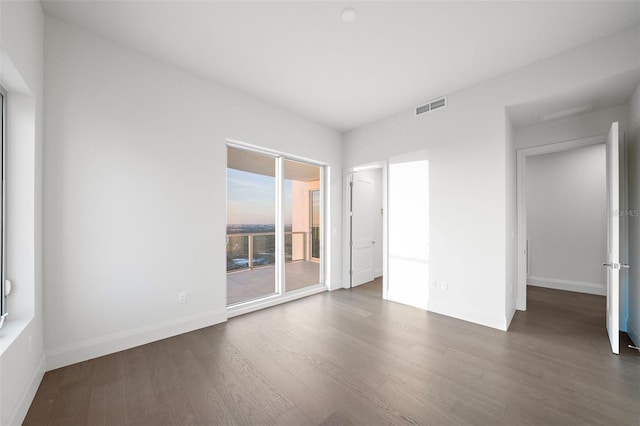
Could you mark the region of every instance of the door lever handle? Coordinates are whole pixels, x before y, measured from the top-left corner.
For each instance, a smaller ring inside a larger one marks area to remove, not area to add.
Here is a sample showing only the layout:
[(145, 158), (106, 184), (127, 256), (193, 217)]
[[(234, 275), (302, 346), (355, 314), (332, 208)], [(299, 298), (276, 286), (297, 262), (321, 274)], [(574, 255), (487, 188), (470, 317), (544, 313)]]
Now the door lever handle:
[(612, 267), (614, 269), (622, 269), (620, 268), (629, 269), (630, 267), (630, 265), (626, 264), (614, 263), (602, 263), (602, 266)]

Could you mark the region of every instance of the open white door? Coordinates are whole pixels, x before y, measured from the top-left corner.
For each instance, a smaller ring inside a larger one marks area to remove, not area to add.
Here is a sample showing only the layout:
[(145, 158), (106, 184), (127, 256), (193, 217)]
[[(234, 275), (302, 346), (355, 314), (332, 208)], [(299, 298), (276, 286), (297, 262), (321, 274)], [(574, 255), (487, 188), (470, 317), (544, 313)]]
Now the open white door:
[(611, 127), (606, 144), (607, 179), (607, 262), (603, 264), (607, 269), (607, 293), (606, 326), (612, 350), (614, 354), (619, 354), (619, 288), (620, 268), (629, 266), (620, 264), (619, 207), (619, 130), (618, 122), (613, 122)]
[(351, 278), (351, 286), (354, 287), (364, 283), (371, 282), (374, 278), (374, 254), (373, 247), (375, 243), (374, 222), (374, 215), (379, 208), (374, 202), (375, 198), (374, 192), (376, 189), (373, 180), (359, 173), (353, 173), (352, 177), (351, 196), (351, 266), (352, 273)]

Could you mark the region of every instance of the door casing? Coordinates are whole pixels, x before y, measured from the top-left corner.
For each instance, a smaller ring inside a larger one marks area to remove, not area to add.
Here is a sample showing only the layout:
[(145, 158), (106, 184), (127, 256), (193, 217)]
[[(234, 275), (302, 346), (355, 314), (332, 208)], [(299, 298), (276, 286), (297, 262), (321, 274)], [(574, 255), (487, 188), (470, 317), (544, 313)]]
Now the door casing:
[(343, 228), (345, 231), (343, 234), (343, 283), (342, 288), (350, 288), (351, 278), (351, 249), (350, 245), (351, 225), (351, 214), (350, 210), (351, 200), (351, 190), (350, 183), (354, 174), (365, 170), (382, 169), (382, 193), (383, 217), (382, 221), (383, 225), (382, 239), (383, 251), (382, 257), (383, 279), (383, 287), (382, 298), (387, 300), (388, 281), (387, 283), (388, 265), (387, 242), (388, 241), (387, 226), (388, 225), (386, 212), (388, 211), (387, 196), (387, 161), (369, 163), (349, 168), (344, 171), (344, 177), (343, 181), (345, 185)]

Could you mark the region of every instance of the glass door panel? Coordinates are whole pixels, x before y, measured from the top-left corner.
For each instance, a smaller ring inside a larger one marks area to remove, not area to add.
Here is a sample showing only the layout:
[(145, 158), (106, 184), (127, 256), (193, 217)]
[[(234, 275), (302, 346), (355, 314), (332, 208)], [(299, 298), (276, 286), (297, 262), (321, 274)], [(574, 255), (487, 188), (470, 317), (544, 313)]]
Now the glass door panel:
[(276, 158), (271, 156), (228, 146), (227, 151), (227, 305), (232, 305), (277, 294), (275, 267), (276, 257)]
[[(285, 236), (285, 291), (290, 291), (314, 285), (321, 283), (320, 270), (320, 249), (321, 223), (320, 219), (321, 203), (321, 167), (285, 159), (284, 161), (283, 208)], [(314, 253), (314, 241), (317, 247)]]

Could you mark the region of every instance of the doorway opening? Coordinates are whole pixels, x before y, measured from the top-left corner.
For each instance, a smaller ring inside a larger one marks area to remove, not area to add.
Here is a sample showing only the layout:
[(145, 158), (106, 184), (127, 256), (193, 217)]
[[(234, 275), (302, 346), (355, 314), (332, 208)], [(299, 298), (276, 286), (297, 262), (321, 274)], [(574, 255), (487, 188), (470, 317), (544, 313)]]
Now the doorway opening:
[[(609, 135), (582, 139), (517, 150), (517, 256), (516, 305), (518, 310), (527, 310), (527, 293), (547, 298), (559, 290), (604, 296), (602, 306), (606, 306), (606, 328), (609, 334), (612, 352), (619, 353), (618, 331), (625, 315), (626, 273), (619, 273), (627, 255), (625, 218), (619, 214), (626, 207), (626, 175), (623, 144), (619, 154), (618, 124), (613, 122)], [(538, 290), (542, 288), (555, 290)]]
[(354, 168), (347, 171), (345, 180), (347, 184), (346, 195), (346, 227), (347, 231), (346, 246), (347, 265), (343, 288), (353, 288), (365, 284), (379, 292), (381, 297), (386, 298), (386, 282), (384, 275), (385, 227), (385, 179), (386, 171), (383, 162)]
[(429, 302), (430, 281), (429, 194), (429, 170), (428, 151), (422, 150), (390, 158), (387, 162), (348, 169), (345, 175), (346, 188), (345, 193), (345, 256), (344, 288), (353, 288), (372, 281), (382, 273), (380, 286), (383, 299), (427, 310)]
[(525, 190), (527, 226), (527, 285), (602, 296), (606, 296), (606, 272), (601, 264), (606, 257), (607, 232), (605, 215), (606, 207), (606, 158), (604, 143), (555, 152), (528, 156), (525, 174)]

